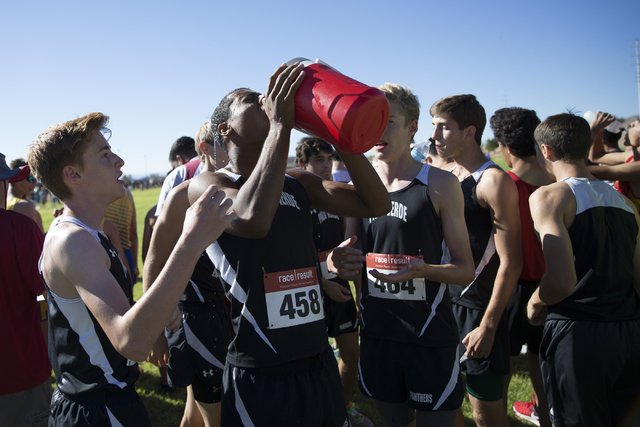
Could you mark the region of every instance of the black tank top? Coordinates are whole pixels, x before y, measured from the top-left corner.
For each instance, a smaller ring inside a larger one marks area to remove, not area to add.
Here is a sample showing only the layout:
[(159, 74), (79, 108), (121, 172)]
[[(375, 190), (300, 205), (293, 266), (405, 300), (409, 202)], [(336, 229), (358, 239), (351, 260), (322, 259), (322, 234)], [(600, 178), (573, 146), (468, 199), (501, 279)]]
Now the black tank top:
[(461, 184), (464, 200), (464, 212), (476, 273), (476, 279), (468, 286), (449, 285), (452, 301), (457, 304), (470, 308), (482, 310), (486, 309), (491, 297), (494, 283), (500, 263), (495, 247), (493, 232), (493, 223), (489, 209), (482, 207), (476, 198), (476, 190), (477, 184), (485, 170), (490, 167), (499, 167), (489, 160), (472, 174), (463, 180)]
[(181, 302), (192, 303), (215, 303), (223, 301), (224, 297), (224, 289), (220, 281), (218, 273), (208, 256), (206, 252), (201, 254), (186, 288), (181, 298)]
[(363, 275), (362, 294), (362, 320), (361, 335), (370, 337), (431, 347), (455, 346), (458, 342), (458, 329), (452, 312), (450, 295), (446, 284), (418, 278), (402, 283), (381, 283), (367, 273), (373, 267), (382, 272), (389, 272), (403, 267), (414, 257), (422, 256), (425, 263), (441, 265), (444, 255), (444, 242), (441, 222), (430, 199), (428, 177), (430, 166), (424, 165), (418, 175), (406, 188), (390, 193), (393, 209), (384, 217), (359, 219), (363, 251), (367, 256), (367, 268)]
[(313, 225), (313, 236), (315, 245), (317, 250), (322, 277), (341, 284), (347, 288), (350, 286), (347, 280), (343, 279), (328, 271), (326, 260), (328, 253), (340, 244), (344, 239), (344, 235), (343, 218), (338, 216), (314, 209), (311, 209), (311, 217)]
[[(231, 302), (231, 314), (235, 337), (230, 345), (227, 360), (234, 365), (244, 367), (260, 367), (273, 366), (316, 355), (323, 351), (328, 345), (317, 262), (317, 253), (313, 241), (309, 199), (305, 189), (296, 179), (286, 176), (278, 208), (267, 236), (261, 239), (248, 239), (225, 233), (213, 244), (206, 251), (219, 273)], [(246, 182), (245, 178), (222, 170), (235, 180), (238, 190)]]
[(575, 219), (568, 231), (574, 252), (575, 268), (578, 281), (572, 293), (559, 303), (549, 306), (548, 319), (565, 319), (595, 321), (620, 321), (640, 318), (640, 298), (634, 287), (634, 269), (633, 260), (638, 232), (638, 227), (633, 211), (615, 189), (605, 182), (576, 178), (562, 180), (570, 186), (576, 198), (577, 208)]
[[(127, 359), (116, 351), (98, 322), (80, 298), (72, 299), (61, 298), (46, 287), (49, 292), (48, 304), (49, 314), (49, 355), (60, 391), (69, 396), (85, 395), (96, 392), (120, 390), (134, 383), (140, 375), (137, 363)], [(129, 303), (133, 305), (133, 299), (130, 281), (127, 277), (126, 269), (116, 250), (104, 233), (90, 228), (75, 218), (63, 217), (52, 224), (52, 228), (63, 222), (70, 222), (88, 231), (98, 240), (110, 257), (111, 262), (110, 271), (127, 297)], [(44, 256), (51, 256), (43, 253), (40, 264)], [(44, 283), (41, 266), (40, 273)]]

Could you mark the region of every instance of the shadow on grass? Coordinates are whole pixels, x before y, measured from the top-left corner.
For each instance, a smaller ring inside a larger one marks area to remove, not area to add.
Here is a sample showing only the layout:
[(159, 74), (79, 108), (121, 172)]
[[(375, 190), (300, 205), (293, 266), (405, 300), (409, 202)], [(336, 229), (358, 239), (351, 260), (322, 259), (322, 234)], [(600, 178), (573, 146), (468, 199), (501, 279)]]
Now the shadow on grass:
[(160, 382), (160, 376), (157, 367), (145, 362), (140, 364), (141, 373), (140, 377), (136, 383), (136, 389), (147, 409), (151, 422), (154, 427), (160, 427), (179, 426), (183, 415), (186, 398), (186, 389), (180, 388), (174, 388), (172, 392), (165, 394), (157, 391), (156, 387)]

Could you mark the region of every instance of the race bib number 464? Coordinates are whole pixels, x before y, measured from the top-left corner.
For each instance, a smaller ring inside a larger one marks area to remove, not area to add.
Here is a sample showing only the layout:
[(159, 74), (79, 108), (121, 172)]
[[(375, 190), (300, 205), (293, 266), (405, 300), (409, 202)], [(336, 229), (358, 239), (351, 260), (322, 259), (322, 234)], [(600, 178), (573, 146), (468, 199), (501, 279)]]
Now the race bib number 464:
[(264, 283), (267, 311), (270, 329), (275, 329), (300, 325), (324, 319), (324, 315), (316, 267), (310, 267), (301, 269), (265, 274)]
[(414, 260), (424, 258), (420, 256), (395, 255), (369, 253), (366, 257), (369, 296), (387, 299), (412, 300), (425, 300), (425, 282), (423, 278), (416, 278), (403, 282), (382, 282), (371, 275), (370, 270), (375, 269), (379, 272), (385, 274), (393, 274), (405, 267)]

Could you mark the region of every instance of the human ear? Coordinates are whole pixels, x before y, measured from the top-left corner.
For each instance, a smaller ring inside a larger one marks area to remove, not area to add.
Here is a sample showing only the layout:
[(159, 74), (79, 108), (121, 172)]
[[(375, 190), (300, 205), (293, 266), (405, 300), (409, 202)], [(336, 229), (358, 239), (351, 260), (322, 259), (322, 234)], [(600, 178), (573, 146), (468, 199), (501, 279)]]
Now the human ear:
[(201, 141), (198, 146), (198, 147), (202, 153), (206, 155), (210, 155), (209, 148), (206, 142), (202, 141)]
[(75, 166), (71, 166), (69, 165), (64, 167), (62, 171), (63, 179), (70, 184), (77, 184), (81, 182), (82, 178), (81, 171)]
[(472, 125), (469, 125), (465, 130), (465, 137), (469, 138), (470, 139), (475, 139), (476, 127)]
[(412, 139), (417, 132), (418, 130), (418, 122), (417, 120), (413, 120), (409, 125), (409, 133)]
[(226, 122), (219, 124), (217, 128), (218, 133), (224, 137), (230, 135), (233, 130), (230, 125)]

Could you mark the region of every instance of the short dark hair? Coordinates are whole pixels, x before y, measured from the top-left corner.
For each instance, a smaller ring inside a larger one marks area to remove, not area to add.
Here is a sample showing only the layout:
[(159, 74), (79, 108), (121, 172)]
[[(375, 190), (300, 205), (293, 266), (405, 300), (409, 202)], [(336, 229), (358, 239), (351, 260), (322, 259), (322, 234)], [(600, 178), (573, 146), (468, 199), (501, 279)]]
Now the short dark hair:
[(226, 142), (222, 136), (218, 131), (218, 126), (223, 123), (227, 122), (231, 117), (231, 105), (236, 97), (237, 92), (243, 90), (251, 90), (247, 88), (237, 88), (225, 95), (212, 114), (210, 122), (210, 130), (213, 136), (214, 141), (228, 154)]
[(517, 107), (498, 109), (490, 119), (490, 126), (493, 131), (495, 137), (498, 142), (508, 147), (513, 155), (519, 158), (524, 158), (536, 155), (534, 134), (536, 127), (540, 124), (540, 120), (534, 110), (530, 110)]
[(308, 164), (311, 157), (317, 155), (322, 151), (329, 152), (333, 157), (334, 153), (333, 147), (330, 144), (323, 140), (319, 138), (315, 137), (306, 137), (300, 140), (296, 148), (296, 163)]
[(170, 151), (169, 158), (169, 162), (176, 160), (177, 156), (180, 155), (185, 156), (191, 158), (195, 157), (197, 154), (195, 150), (195, 143), (194, 139), (188, 136), (182, 136), (175, 141)]
[(584, 118), (568, 113), (564, 113), (552, 116), (544, 120), (536, 129), (534, 134), (536, 143), (548, 145), (556, 157), (565, 162), (582, 161), (587, 157), (592, 142), (591, 137), (591, 130), (589, 124)]
[(604, 144), (610, 147), (613, 147), (618, 148), (618, 142), (622, 134), (622, 131), (615, 133), (609, 131), (605, 129), (604, 129), (602, 133), (603, 133), (603, 140)]
[(10, 162), (10, 168), (12, 169), (16, 169), (27, 165), (27, 162), (22, 158), (18, 158), (13, 160)]
[(481, 145), (482, 136), (486, 123), (486, 114), (484, 109), (474, 95), (469, 94), (467, 95), (456, 95), (440, 99), (433, 104), (430, 109), (430, 113), (433, 117), (445, 114), (458, 124), (459, 129), (462, 130), (470, 126), (476, 127), (475, 138), (476, 142)]

